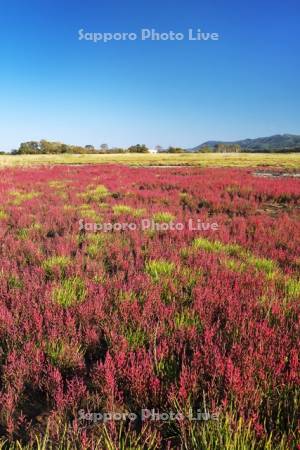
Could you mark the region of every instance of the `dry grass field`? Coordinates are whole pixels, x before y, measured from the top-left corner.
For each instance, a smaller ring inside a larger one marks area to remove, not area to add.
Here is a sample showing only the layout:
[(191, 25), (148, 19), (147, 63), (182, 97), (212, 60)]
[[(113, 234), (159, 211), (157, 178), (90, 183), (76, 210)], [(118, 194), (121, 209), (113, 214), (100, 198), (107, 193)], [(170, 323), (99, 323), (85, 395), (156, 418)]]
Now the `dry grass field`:
[(267, 167), (296, 169), (300, 169), (300, 153), (280, 154), (251, 154), (221, 153), (187, 154), (109, 154), (101, 155), (89, 154), (79, 155), (75, 154), (53, 155), (0, 155), (0, 167), (23, 166), (65, 164), (105, 164), (109, 163), (118, 164), (124, 164), (132, 166), (178, 166), (223, 167)]

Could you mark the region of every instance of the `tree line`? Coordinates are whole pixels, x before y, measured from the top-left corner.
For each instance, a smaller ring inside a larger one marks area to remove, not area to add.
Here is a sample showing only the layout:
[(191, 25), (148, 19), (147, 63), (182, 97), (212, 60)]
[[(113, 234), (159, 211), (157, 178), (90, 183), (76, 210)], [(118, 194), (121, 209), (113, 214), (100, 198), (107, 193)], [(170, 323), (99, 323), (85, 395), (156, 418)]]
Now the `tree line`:
[[(133, 145), (127, 148), (115, 147), (111, 148), (106, 144), (102, 144), (97, 148), (92, 145), (79, 146), (77, 145), (69, 145), (58, 142), (52, 142), (45, 140), (38, 141), (30, 141), (21, 143), (18, 149), (12, 150), (11, 154), (16, 155), (21, 155), (32, 154), (36, 155), (51, 154), (102, 154), (135, 153), (148, 153), (152, 151), (144, 144), (139, 144)], [(241, 148), (239, 144), (228, 144), (220, 143), (211, 147), (207, 146), (198, 148), (196, 153), (268, 153), (300, 152), (300, 148), (290, 149), (266, 150), (257, 149), (257, 150)], [(154, 149), (159, 153), (190, 153), (189, 151), (180, 147), (169, 146), (169, 147), (165, 149), (158, 145)], [(0, 154), (5, 154), (4, 152), (0, 152)]]
[[(38, 141), (30, 141), (21, 143), (18, 149), (11, 152), (11, 153), (16, 155), (33, 154), (37, 155), (48, 154), (64, 154), (68, 153), (73, 154), (89, 154), (124, 153), (149, 153), (149, 148), (144, 144), (138, 144), (125, 148), (115, 147), (111, 148), (106, 144), (101, 144), (98, 149), (91, 145), (80, 146), (74, 145), (69, 145), (58, 142), (50, 142), (46, 140), (42, 140)], [(161, 152), (178, 153), (185, 152), (183, 148), (169, 146), (169, 148), (165, 150), (158, 145), (155, 150), (160, 153)]]

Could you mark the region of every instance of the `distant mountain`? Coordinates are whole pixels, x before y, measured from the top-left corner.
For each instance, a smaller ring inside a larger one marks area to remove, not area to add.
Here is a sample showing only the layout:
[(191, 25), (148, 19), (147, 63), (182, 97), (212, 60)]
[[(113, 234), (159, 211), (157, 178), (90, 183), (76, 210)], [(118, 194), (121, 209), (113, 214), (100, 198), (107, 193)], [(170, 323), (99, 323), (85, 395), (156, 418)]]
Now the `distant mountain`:
[(243, 150), (258, 151), (286, 150), (291, 149), (300, 148), (300, 135), (284, 134), (280, 135), (275, 135), (267, 137), (263, 137), (254, 139), (247, 139), (235, 141), (228, 142), (222, 141), (208, 141), (188, 150), (193, 152), (197, 151), (204, 147), (209, 147), (214, 148), (217, 144), (234, 145), (232, 144), (239, 145)]

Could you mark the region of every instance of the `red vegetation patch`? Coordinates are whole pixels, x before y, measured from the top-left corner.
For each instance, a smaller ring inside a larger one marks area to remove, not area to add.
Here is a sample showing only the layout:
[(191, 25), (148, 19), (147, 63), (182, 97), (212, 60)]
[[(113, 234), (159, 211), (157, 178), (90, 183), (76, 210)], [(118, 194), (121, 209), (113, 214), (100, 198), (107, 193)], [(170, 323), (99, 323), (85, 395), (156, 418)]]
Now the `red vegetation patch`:
[[(61, 423), (68, 424), (76, 442), (91, 448), (103, 434), (103, 426), (80, 429), (76, 420), (79, 411), (124, 411), (138, 413), (143, 408), (155, 408), (160, 411), (203, 409), (204, 403), (210, 412), (231, 413), (233, 429), (238, 426), (238, 418), (249, 424), (257, 442), (264, 442), (272, 431), (276, 442), (285, 437), (291, 446), (295, 445), (297, 422), (295, 407), (299, 397), (299, 366), (300, 330), (299, 326), (300, 182), (294, 178), (260, 178), (252, 176), (250, 170), (181, 168), (171, 169), (148, 169), (109, 165), (105, 166), (5, 169), (0, 180), (0, 405), (0, 432), (8, 438), (32, 442), (35, 433), (44, 432), (48, 421), (50, 437), (56, 442)], [(218, 231), (194, 231), (185, 226), (182, 231), (146, 231), (140, 228), (96, 234), (80, 229), (79, 221), (104, 222), (128, 221), (139, 224), (142, 218), (168, 217), (186, 225), (190, 219), (218, 223)], [(122, 424), (134, 437), (136, 431), (143, 429), (145, 442), (153, 435), (158, 447), (180, 446), (189, 433), (183, 428), (152, 421), (146, 426)], [(113, 442), (117, 443), (120, 424), (110, 423), (107, 431)], [(268, 205), (276, 205), (276, 214), (269, 214)], [(198, 246), (193, 245), (195, 238), (203, 237)]]

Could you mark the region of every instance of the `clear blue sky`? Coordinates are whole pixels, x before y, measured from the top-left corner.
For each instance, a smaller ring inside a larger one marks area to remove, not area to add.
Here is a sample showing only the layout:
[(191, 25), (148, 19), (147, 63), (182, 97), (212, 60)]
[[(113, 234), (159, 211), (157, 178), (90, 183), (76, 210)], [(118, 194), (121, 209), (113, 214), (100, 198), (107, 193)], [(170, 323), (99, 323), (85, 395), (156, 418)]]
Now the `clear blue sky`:
[[(191, 147), (209, 139), (231, 140), (240, 138), (264, 136), (277, 133), (300, 133), (300, 0), (275, 1), (271, 0), (186, 0), (2, 0), (0, 7), (0, 149), (8, 150), (17, 147), (21, 141), (45, 139), (84, 145), (107, 143), (113, 146), (127, 146), (134, 143), (144, 143), (152, 147), (158, 144)], [(101, 43), (95, 44), (77, 39), (80, 28), (94, 32), (138, 32), (142, 28), (154, 28), (162, 32), (174, 31), (186, 33), (188, 28), (200, 28), (204, 31), (220, 33), (221, 41), (213, 42), (170, 41), (166, 42), (143, 41)]]

